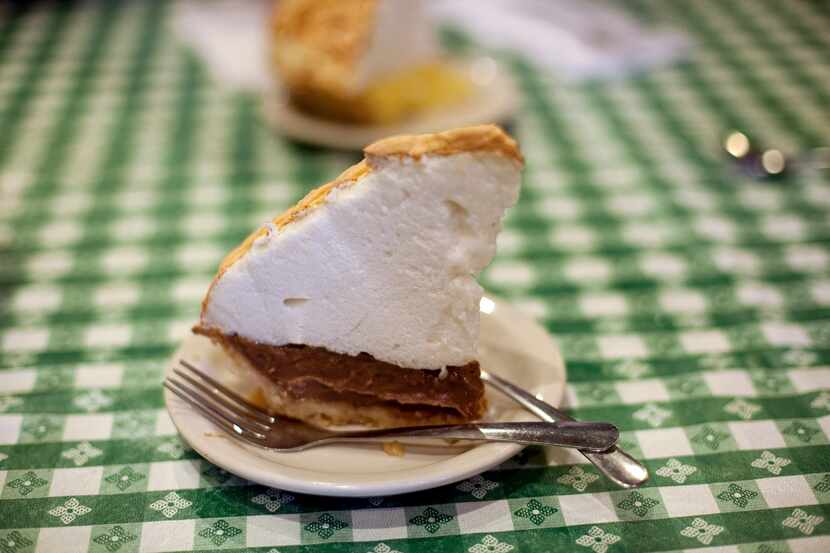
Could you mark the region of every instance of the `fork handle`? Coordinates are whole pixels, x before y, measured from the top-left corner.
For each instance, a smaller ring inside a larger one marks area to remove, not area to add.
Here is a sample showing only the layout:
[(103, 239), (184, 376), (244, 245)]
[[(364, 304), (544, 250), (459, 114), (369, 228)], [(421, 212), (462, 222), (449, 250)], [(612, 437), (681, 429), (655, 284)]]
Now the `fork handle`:
[[(640, 486), (648, 480), (649, 476), (648, 470), (644, 465), (622, 449), (615, 446), (608, 451), (600, 453), (593, 452), (585, 448), (580, 448), (585, 457), (601, 472), (620, 487), (627, 488)], [(549, 404), (538, 399), (528, 392), (506, 380), (496, 375), (482, 371), (482, 380), (489, 384), (509, 397), (543, 420), (552, 422), (559, 421), (560, 423), (574, 421), (570, 416)]]
[(575, 448), (591, 451), (604, 451), (614, 446), (619, 436), (618, 430), (613, 424), (602, 422), (565, 422), (509, 422), (413, 427), (350, 433), (329, 438), (333, 441), (384, 440), (395, 438), (436, 438), (520, 443), (530, 445), (545, 445)]

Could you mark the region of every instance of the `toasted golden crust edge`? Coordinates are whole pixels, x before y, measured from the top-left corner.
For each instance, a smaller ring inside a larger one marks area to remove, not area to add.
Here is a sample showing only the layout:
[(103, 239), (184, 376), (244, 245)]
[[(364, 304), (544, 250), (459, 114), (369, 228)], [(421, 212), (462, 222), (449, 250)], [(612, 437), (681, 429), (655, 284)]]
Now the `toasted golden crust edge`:
[[(271, 221), (278, 231), (325, 203), (326, 196), (335, 188), (347, 188), (354, 185), (361, 179), (372, 172), (372, 160), (387, 157), (410, 157), (417, 160), (424, 155), (448, 156), (461, 153), (484, 152), (494, 153), (512, 159), (523, 166), (524, 161), (516, 141), (497, 125), (488, 124), (455, 129), (439, 133), (394, 136), (377, 141), (364, 148), (365, 159), (341, 173), (336, 179), (312, 190), (296, 204)], [(266, 225), (254, 231), (222, 260), (217, 273), (211, 283), (201, 305), (201, 317), (205, 314), (212, 290), (225, 271), (235, 263), (250, 250), (255, 240), (269, 232)]]
[(448, 130), (444, 132), (428, 134), (410, 135), (399, 135), (380, 140), (368, 146), (363, 150), (367, 158), (376, 157), (405, 156), (417, 159), (424, 155), (440, 155), (444, 156), (468, 152), (490, 152), (502, 155), (523, 164), (524, 160), (519, 150), (517, 142), (499, 127), (490, 124)]
[[(316, 207), (324, 203), (326, 197), (330, 191), (336, 188), (350, 186), (372, 170), (364, 159), (345, 171), (334, 180), (312, 190), (296, 204), (270, 222), (279, 230), (290, 224), (295, 220)], [(201, 305), (201, 317), (205, 314), (212, 290), (225, 271), (229, 268), (248, 252), (256, 240), (271, 231), (265, 225), (257, 229), (247, 236), (243, 242), (229, 253), (220, 263), (218, 270), (210, 285)]]
[[(350, 186), (371, 171), (369, 165), (363, 160), (345, 171), (334, 180), (312, 190), (296, 204), (270, 222), (279, 230), (290, 224), (308, 211), (324, 203), (326, 197), (331, 190), (340, 187)], [(256, 239), (266, 234), (269, 230), (265, 225), (254, 231), (236, 248), (229, 253), (222, 261), (219, 268), (219, 276), (249, 250)]]

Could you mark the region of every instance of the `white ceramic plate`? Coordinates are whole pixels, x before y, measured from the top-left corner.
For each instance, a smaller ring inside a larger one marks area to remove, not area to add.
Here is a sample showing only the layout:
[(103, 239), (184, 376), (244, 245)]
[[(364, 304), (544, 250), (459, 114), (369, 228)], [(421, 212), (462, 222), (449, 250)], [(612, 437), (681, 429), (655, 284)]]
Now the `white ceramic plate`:
[[(318, 495), (366, 497), (405, 493), (434, 487), (462, 480), (497, 465), (520, 451), (523, 447), (515, 444), (491, 443), (461, 447), (444, 447), (407, 444), (404, 456), (395, 458), (383, 452), (379, 444), (334, 444), (294, 453), (276, 453), (244, 444), (226, 435), (182, 400), (165, 389), (165, 400), (171, 417), (184, 439), (199, 453), (211, 462), (243, 478), (280, 489)], [(485, 370), (501, 375), (531, 391), (554, 405), (560, 405), (566, 378), (564, 365), (557, 345), (541, 326), (500, 299), (485, 298), (482, 303), (480, 363)], [(232, 362), (222, 350), (203, 337), (190, 335), (170, 361), (168, 372), (180, 358), (186, 359), (224, 380), (228, 377), (227, 364)], [(534, 420), (531, 415), (517, 408), (513, 402), (488, 388), (487, 394), (490, 405), (487, 420)]]
[(499, 123), (509, 119), (518, 107), (519, 95), (510, 73), (491, 58), (483, 57), (470, 60), (459, 60), (454, 63), (472, 84), (473, 89), (470, 98), (459, 104), (427, 112), (395, 125), (381, 126), (365, 126), (344, 124), (314, 117), (297, 110), (277, 90), (266, 98), (264, 104), (264, 117), (271, 128), (287, 137), (306, 143), (337, 149), (360, 150), (368, 144), (385, 137), (402, 134), (411, 134), (442, 131), (453, 128), (486, 123)]

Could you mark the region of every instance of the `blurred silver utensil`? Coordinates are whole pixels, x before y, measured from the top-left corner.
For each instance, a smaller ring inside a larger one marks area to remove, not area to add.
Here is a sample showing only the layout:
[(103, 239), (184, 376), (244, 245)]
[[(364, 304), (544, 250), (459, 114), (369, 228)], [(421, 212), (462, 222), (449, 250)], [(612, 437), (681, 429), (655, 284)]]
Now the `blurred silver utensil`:
[(738, 130), (732, 130), (725, 135), (722, 144), (723, 149), (741, 173), (755, 179), (772, 179), (779, 178), (797, 171), (809, 170), (821, 171), (830, 169), (830, 147), (821, 147), (813, 148), (795, 156), (785, 154), (782, 150), (775, 148), (765, 148), (752, 141), (748, 135)]
[(429, 438), (505, 442), (578, 448), (594, 451), (603, 451), (615, 445), (619, 435), (617, 428), (609, 423), (597, 422), (526, 422), (480, 423), (453, 425), (411, 427), (349, 432), (330, 431), (289, 418), (269, 415), (185, 360), (180, 360), (181, 367), (173, 370), (174, 375), (165, 380), (165, 387), (230, 435), (248, 444), (281, 452), (299, 451), (320, 445), (338, 442), (374, 442), (408, 438)]
[[(616, 484), (624, 488), (630, 488), (640, 486), (648, 480), (649, 474), (645, 466), (620, 448), (615, 446), (606, 451), (598, 452), (580, 449), (581, 453), (603, 474)], [(552, 422), (573, 422), (575, 419), (547, 403), (537, 398), (523, 389), (498, 376), (481, 370), (481, 377), (483, 381), (512, 399), (542, 420)]]

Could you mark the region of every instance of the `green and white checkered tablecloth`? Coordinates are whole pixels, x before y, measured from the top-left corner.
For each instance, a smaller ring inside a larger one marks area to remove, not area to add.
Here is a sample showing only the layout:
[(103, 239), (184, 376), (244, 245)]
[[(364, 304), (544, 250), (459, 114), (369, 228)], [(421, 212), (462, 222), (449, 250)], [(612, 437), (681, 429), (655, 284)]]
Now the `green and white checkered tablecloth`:
[(612, 420), (622, 428), (624, 446), (645, 460), (654, 478), (638, 491), (621, 491), (574, 457), (533, 448), (495, 469), (457, 485), (405, 496), (346, 500), (292, 494), (243, 481), (209, 465), (179, 440), (163, 406), (159, 382), (165, 361), (197, 315), (199, 301), (220, 257), (251, 229), (354, 161), (352, 156), (299, 147), (272, 135), (262, 122), (256, 97), (225, 91), (207, 77), (203, 65), (178, 46), (167, 24), (172, 6), (163, 2), (40, 3), (22, 17), (0, 11), (0, 552), (146, 552), (226, 549), (265, 552), (630, 552), (696, 550), (749, 553), (828, 552), (830, 542), (830, 179), (808, 173), (778, 184), (755, 184), (724, 171), (717, 140), (724, 129), (736, 126), (790, 151), (830, 143), (830, 2), (800, 0), (628, 0), (622, 5), (647, 20), (683, 26), (698, 43), (691, 63), (612, 83), (575, 85), (559, 82), (504, 53), (501, 58), (514, 69), (524, 96), (514, 130), (528, 159), (522, 199), (509, 216), (496, 260), (483, 277), (484, 283), (543, 321), (560, 342), (569, 367), (568, 403), (579, 418)]

